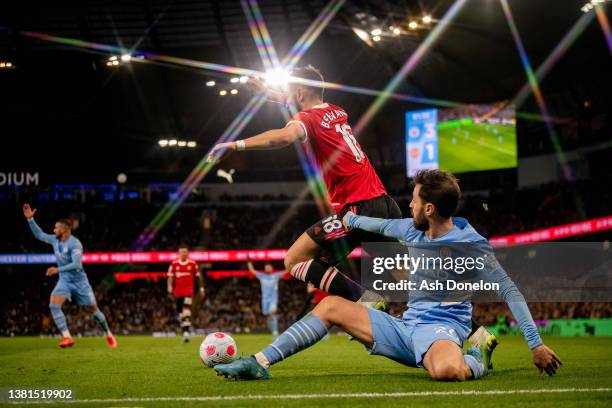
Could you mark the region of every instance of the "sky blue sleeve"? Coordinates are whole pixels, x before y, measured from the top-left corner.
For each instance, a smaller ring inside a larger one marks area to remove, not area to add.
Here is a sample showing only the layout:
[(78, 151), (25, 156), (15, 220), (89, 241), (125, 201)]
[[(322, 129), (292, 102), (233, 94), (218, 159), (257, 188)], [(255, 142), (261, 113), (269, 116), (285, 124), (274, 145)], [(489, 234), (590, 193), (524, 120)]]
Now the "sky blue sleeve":
[(265, 280), (267, 276), (267, 275), (261, 272), (257, 271), (254, 272), (256, 273), (254, 273), (256, 277), (260, 280)]
[(283, 271), (281, 272), (275, 273), (274, 276), (277, 281), (281, 280), (285, 274), (285, 271)]
[(408, 232), (414, 225), (412, 218), (398, 219), (385, 219), (354, 215), (348, 217), (347, 223), (350, 228), (355, 228), (379, 234), (400, 240), (404, 240)]
[(71, 262), (58, 268), (59, 272), (82, 269), (82, 260), (83, 250), (81, 244), (77, 244), (70, 248), (71, 254)]
[(33, 217), (28, 220), (28, 224), (35, 238), (46, 243), (51, 244), (56, 240), (55, 236), (51, 234), (47, 234), (42, 231), (42, 230), (35, 221)]
[(494, 259), (494, 255), (488, 255), (493, 257), (493, 262), (489, 263), (492, 272), (490, 277), (488, 277), (489, 281), (499, 283), (500, 287), (498, 294), (508, 305), (524, 337), (528, 344), (531, 350), (543, 343), (526, 302), (523, 296), (512, 280), (507, 274), (497, 260)]

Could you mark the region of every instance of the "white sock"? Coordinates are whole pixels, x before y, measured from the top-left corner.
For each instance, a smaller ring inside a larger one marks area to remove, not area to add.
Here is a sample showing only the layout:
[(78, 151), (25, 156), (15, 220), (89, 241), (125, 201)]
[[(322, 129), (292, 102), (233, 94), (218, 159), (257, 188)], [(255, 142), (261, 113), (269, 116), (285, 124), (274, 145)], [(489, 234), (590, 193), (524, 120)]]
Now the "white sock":
[(70, 334), (69, 330), (64, 330), (66, 331), (62, 331), (62, 336), (65, 338), (71, 338), (71, 334)]
[(269, 368), (270, 364), (268, 360), (263, 353), (259, 352), (254, 355), (255, 358), (260, 365), (265, 368)]

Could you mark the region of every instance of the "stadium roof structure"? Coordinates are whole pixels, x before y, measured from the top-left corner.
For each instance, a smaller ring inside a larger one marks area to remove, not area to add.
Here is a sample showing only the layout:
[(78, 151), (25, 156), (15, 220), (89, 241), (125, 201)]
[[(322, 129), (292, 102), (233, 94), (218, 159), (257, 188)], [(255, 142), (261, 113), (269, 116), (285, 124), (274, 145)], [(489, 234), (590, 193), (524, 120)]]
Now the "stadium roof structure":
[[(64, 175), (56, 182), (72, 182), (87, 173), (90, 181), (113, 180), (120, 171), (159, 181), (180, 181), (214, 143), (250, 98), (242, 84), (229, 82), (234, 75), (175, 64), (133, 60), (107, 64), (114, 53), (79, 46), (79, 41), (256, 70), (264, 69), (240, 1), (153, 0), (46, 2), (33, 7), (26, 3), (0, 5), (0, 61), (11, 61), (12, 69), (0, 70), (2, 108), (0, 112), (3, 139), (17, 150), (1, 149), (0, 159), (9, 170), (35, 169)], [(400, 93), (468, 103), (487, 102), (512, 99), (528, 79), (499, 1), (469, 0), (396, 91)], [(425, 2), (413, 0), (398, 1), (348, 0), (299, 62), (320, 67), (330, 82), (382, 90), (455, 2), (448, 0)], [(593, 19), (541, 84), (553, 114), (573, 114), (588, 102), (595, 109), (609, 100), (611, 58), (598, 19)], [(543, 0), (535, 2), (512, 2), (511, 7), (520, 34), (534, 69), (544, 61), (584, 13), (580, 9), (584, 1)], [(267, 0), (258, 3), (278, 55), (282, 58), (327, 4), (323, 1)], [(360, 136), (360, 142), (377, 163), (390, 163), (403, 169), (403, 112), (425, 106), (397, 100), (389, 101)], [(297, 155), (290, 149), (271, 160), (266, 153), (244, 155), (227, 163), (238, 170), (249, 169), (254, 178), (301, 173)], [(328, 90), (327, 98), (346, 108), (354, 123), (373, 102), (373, 97), (336, 90)], [(241, 134), (246, 135), (285, 124), (277, 106), (267, 104)], [(385, 30), (401, 25), (402, 35), (383, 34), (381, 41), (366, 43), (354, 33), (355, 26), (370, 31), (379, 27)], [(159, 139), (196, 140), (196, 149), (161, 149)], [(27, 36), (24, 31), (78, 40), (71, 45)], [(405, 24), (429, 14), (434, 21), (411, 31)], [(528, 98), (522, 108), (538, 114), (534, 100)], [(524, 128), (542, 130), (543, 124), (536, 122)]]

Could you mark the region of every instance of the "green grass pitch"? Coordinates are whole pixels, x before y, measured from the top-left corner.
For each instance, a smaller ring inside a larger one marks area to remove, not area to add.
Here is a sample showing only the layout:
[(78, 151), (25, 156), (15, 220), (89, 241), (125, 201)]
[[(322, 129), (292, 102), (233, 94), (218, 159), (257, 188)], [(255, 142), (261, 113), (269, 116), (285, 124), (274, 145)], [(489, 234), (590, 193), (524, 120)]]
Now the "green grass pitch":
[(517, 167), (516, 136), (516, 128), (512, 126), (487, 124), (483, 123), (479, 124), (470, 123), (459, 126), (442, 126), (438, 129), (439, 147), (439, 162), (440, 168), (454, 173), (510, 168)]
[[(612, 403), (612, 363), (610, 355), (612, 337), (584, 338), (546, 338), (545, 342), (557, 351), (564, 364), (556, 377), (541, 376), (531, 362), (528, 348), (521, 337), (503, 337), (494, 357), (495, 368), (489, 376), (481, 380), (461, 383), (441, 383), (431, 381), (424, 370), (406, 367), (379, 356), (369, 356), (361, 345), (342, 336), (333, 335), (329, 339), (272, 367), (272, 379), (265, 381), (231, 381), (216, 376), (214, 370), (203, 367), (198, 358), (200, 338), (196, 337), (187, 345), (181, 344), (180, 338), (118, 337), (119, 349), (108, 349), (103, 338), (77, 338), (75, 348), (63, 350), (56, 347), (57, 339), (23, 338), (0, 338), (0, 387), (39, 388), (74, 388), (77, 402), (62, 406), (138, 407), (231, 406), (417, 406), (454, 407), (477, 404), (482, 407), (517, 405), (538, 407), (593, 406), (601, 407)], [(262, 335), (237, 335), (236, 339), (241, 353), (250, 355), (269, 343), (269, 337)], [(297, 398), (299, 394), (317, 395), (315, 399)], [(218, 396), (238, 399), (226, 400), (209, 399)], [(186, 397), (199, 397), (199, 400), (179, 400)], [(532, 393), (514, 393), (518, 390), (532, 390)], [(475, 392), (472, 394), (456, 395), (457, 392)], [(367, 396), (351, 394), (379, 393)], [(547, 392), (562, 389), (569, 392)]]

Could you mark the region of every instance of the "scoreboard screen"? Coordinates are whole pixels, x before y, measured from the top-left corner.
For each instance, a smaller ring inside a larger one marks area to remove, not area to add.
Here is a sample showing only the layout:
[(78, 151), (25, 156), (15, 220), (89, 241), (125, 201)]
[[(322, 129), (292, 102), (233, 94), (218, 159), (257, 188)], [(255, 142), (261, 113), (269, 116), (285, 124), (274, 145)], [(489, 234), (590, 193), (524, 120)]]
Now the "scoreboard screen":
[(514, 106), (503, 103), (485, 105), (463, 105), (449, 109), (429, 109), (406, 112), (406, 150), (407, 174), (410, 178), (420, 169), (441, 169), (456, 173), (511, 168), (517, 167), (516, 132), (516, 119)]

